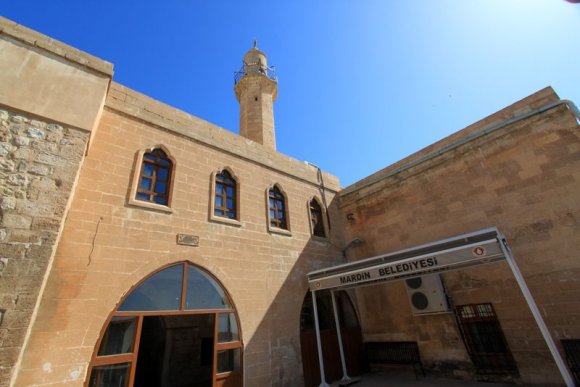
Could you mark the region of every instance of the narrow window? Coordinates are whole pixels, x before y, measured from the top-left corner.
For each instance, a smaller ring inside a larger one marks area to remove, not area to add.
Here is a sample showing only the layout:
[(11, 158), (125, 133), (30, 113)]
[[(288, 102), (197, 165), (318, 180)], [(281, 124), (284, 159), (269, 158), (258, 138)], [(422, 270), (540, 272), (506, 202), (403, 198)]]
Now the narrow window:
[(215, 182), (214, 214), (214, 215), (231, 219), (238, 219), (236, 204), (237, 186), (236, 182), (227, 170), (225, 170), (215, 176)]
[(138, 185), (135, 198), (139, 200), (167, 206), (169, 203), (169, 196), (171, 176), (173, 164), (164, 151), (158, 148), (143, 154), (142, 162)]
[(312, 235), (320, 237), (326, 237), (325, 233), (322, 208), (316, 199), (312, 199), (309, 204), (311, 227)]
[(269, 208), (270, 226), (286, 230), (288, 229), (287, 220), (285, 200), (284, 196), (278, 187), (275, 186), (269, 190)]
[(462, 335), (468, 352), (476, 369), (478, 374), (510, 374), (517, 375), (518, 371), (517, 367), (509, 348), (494, 310), (491, 303), (457, 306), (457, 317)]

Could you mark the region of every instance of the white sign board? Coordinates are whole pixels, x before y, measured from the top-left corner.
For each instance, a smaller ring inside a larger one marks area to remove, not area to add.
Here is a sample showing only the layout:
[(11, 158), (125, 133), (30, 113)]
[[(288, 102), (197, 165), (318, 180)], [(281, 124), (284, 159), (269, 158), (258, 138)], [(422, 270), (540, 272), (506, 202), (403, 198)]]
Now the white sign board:
[(433, 253), (395, 261), (381, 263), (373, 266), (316, 278), (309, 280), (309, 288), (314, 291), (332, 288), (348, 287), (370, 283), (385, 282), (407, 277), (416, 276), (431, 272), (438, 272), (457, 269), (466, 266), (470, 266), (477, 263), (490, 263), (505, 258), (498, 240), (494, 239), (475, 243)]

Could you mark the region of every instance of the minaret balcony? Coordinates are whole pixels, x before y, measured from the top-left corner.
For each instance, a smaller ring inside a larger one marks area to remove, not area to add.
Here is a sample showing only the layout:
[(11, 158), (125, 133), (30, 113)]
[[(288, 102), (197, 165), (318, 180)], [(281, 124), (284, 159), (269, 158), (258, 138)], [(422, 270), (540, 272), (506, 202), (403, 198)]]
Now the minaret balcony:
[(242, 68), (234, 73), (234, 85), (238, 84), (244, 76), (249, 75), (253, 75), (255, 74), (264, 76), (272, 81), (277, 82), (277, 77), (276, 72), (274, 67), (265, 66), (261, 63), (243, 63)]

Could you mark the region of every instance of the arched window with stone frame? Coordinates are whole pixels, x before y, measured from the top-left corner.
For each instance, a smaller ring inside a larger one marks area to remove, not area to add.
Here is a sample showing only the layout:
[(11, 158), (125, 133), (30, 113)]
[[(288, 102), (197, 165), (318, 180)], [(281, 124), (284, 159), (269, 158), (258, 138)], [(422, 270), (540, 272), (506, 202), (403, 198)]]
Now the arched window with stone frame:
[(135, 163), (133, 179), (129, 200), (129, 204), (167, 212), (171, 212), (171, 202), (175, 172), (175, 161), (165, 146), (159, 145), (153, 147), (141, 150), (137, 152)]
[(212, 173), (211, 179), (210, 214), (210, 220), (235, 225), (240, 225), (240, 187), (239, 180), (231, 168), (227, 167)]
[(310, 223), (311, 235), (322, 238), (326, 238), (326, 227), (325, 223), (324, 218), (325, 213), (322, 206), (318, 198), (314, 197), (308, 202), (308, 211)]
[(286, 194), (279, 184), (275, 184), (266, 190), (267, 209), (267, 217), (268, 231), (270, 232), (282, 234), (286, 235), (290, 235), (290, 229), (289, 208)]

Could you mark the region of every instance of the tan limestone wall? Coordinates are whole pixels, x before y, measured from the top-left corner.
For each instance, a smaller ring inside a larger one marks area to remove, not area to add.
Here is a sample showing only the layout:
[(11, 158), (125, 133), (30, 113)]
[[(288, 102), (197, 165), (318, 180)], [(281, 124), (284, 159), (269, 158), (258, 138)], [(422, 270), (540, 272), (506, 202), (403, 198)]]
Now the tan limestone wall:
[(0, 386), (8, 386), (12, 369), (23, 343), (45, 272), (55, 244), (63, 215), (88, 139), (89, 133), (5, 109), (0, 111), (0, 306), (2, 316), (0, 323)]
[[(300, 308), (307, 289), (305, 272), (329, 265), (341, 254), (329, 241), (312, 240), (306, 202), (315, 195), (320, 196), (314, 169), (282, 155), (265, 153), (263, 161), (270, 166), (257, 162), (258, 153), (252, 143), (235, 154), (228, 150), (229, 142), (224, 141), (224, 151), (203, 143), (197, 137), (208, 124), (200, 120), (181, 126), (182, 133), (191, 133), (192, 137), (170, 130), (107, 107), (82, 170), (77, 189), (58, 249), (16, 385), (82, 385), (95, 344), (110, 313), (129, 288), (153, 271), (170, 262), (189, 260), (213, 273), (229, 292), (240, 316), (244, 347), (245, 385), (299, 386), (302, 382), (299, 337)], [(176, 160), (172, 214), (127, 205), (136, 152), (161, 143)], [(241, 220), (240, 227), (209, 221), (210, 179), (211, 173), (227, 166), (239, 177)], [(288, 196), (291, 236), (271, 234), (267, 232), (265, 192), (274, 183), (279, 183)], [(176, 233), (199, 235), (199, 248), (176, 245)], [(135, 93), (127, 93), (124, 98), (132, 97), (131, 107), (150, 101), (153, 110), (156, 105), (148, 99), (139, 100)], [(157, 115), (158, 122), (177, 122), (178, 114)], [(140, 115), (139, 110), (133, 107), (132, 112)], [(329, 178), (331, 188), (338, 189)]]
[(0, 86), (0, 104), (46, 118), (52, 121), (87, 130), (92, 130), (100, 112), (112, 74), (112, 65), (109, 63), (29, 29), (7, 19), (0, 17)]
[(4, 18), (0, 16), (0, 110), (0, 189), (2, 193), (0, 235), (0, 258), (2, 262), (0, 276), (0, 308), (4, 317), (0, 324), (0, 385), (7, 385), (21, 348), (27, 339), (27, 330), (34, 317), (35, 304), (50, 265), (52, 255), (66, 211), (68, 200), (87, 145), (89, 135), (100, 115), (112, 73), (111, 64)]
[[(273, 149), (226, 130), (197, 117), (155, 100), (112, 81), (106, 102), (107, 106), (135, 119), (147, 122), (176, 135), (186, 137), (192, 141), (229, 154), (235, 155), (240, 158), (259, 165), (267, 169), (271, 169), (309, 183), (318, 184), (316, 169), (308, 166), (298, 160), (278, 152)], [(336, 192), (340, 187), (337, 177), (323, 171), (324, 182), (327, 189)]]
[[(555, 340), (580, 337), (580, 269), (578, 247), (580, 231), (580, 208), (578, 198), (580, 190), (580, 130), (573, 116), (563, 105), (507, 127), (411, 169), (340, 197), (341, 211), (352, 214), (353, 220), (345, 224), (349, 237), (359, 236), (367, 242), (354, 251), (357, 259), (398, 250), (493, 226), (505, 234), (523, 274)], [(539, 385), (560, 384), (561, 378), (507, 265), (502, 263), (444, 274), (443, 278), (456, 305), (488, 302), (492, 303), (520, 371), (522, 382)], [(402, 281), (381, 286), (359, 289), (358, 294), (366, 339), (403, 340), (418, 341), (423, 361), (431, 367), (450, 372), (455, 368), (470, 369), (470, 363), (452, 315), (413, 317)], [(546, 90), (531, 98), (527, 103), (539, 105), (558, 97)], [(514, 111), (501, 112), (509, 117)]]

